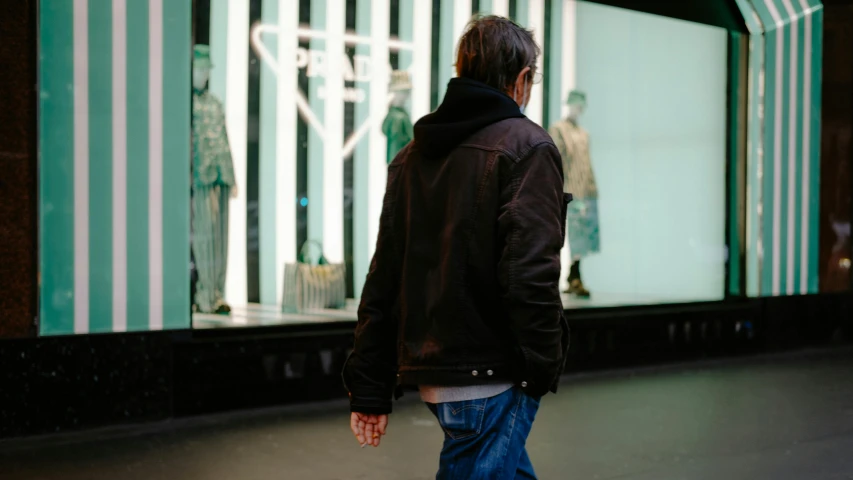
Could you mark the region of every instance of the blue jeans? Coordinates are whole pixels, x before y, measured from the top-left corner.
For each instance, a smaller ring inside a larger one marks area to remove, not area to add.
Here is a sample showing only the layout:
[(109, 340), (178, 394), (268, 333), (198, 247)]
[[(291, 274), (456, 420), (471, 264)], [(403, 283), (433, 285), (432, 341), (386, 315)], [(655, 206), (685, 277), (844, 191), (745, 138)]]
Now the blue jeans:
[(471, 480), (536, 479), (533, 467), (526, 451), (525, 444), (539, 405), (539, 400), (529, 396), (520, 389), (516, 387), (492, 398), (427, 405), (438, 420), (445, 434), (437, 480)]

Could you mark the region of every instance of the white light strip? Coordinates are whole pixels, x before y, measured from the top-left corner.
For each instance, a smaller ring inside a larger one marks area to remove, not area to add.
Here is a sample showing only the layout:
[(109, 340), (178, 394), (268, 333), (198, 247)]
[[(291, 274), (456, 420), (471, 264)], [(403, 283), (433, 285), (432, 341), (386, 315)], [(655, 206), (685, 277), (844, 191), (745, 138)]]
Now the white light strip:
[(374, 76), (370, 86), (370, 120), (375, 126), (370, 129), (369, 154), (367, 159), (368, 181), (367, 202), (367, 232), (368, 258), (372, 258), (375, 251), (387, 175), (387, 165), (385, 160), (387, 155), (387, 140), (383, 134), (379, 124), (388, 110), (390, 73), (388, 69), (389, 48), (386, 40), (390, 33), (390, 0), (373, 0), (371, 7), (371, 60), (374, 70)]
[(163, 0), (149, 0), (149, 199), (149, 329), (154, 330), (163, 330), (163, 278), (164, 274), (163, 255), (163, 81)]
[(89, 329), (89, 127), (88, 31), (88, 0), (74, 0), (73, 9), (73, 57), (74, 141), (74, 167), (73, 171), (74, 187), (74, 333), (87, 333)]
[[(536, 69), (540, 77), (544, 74), (544, 56), (545, 34), (545, 0), (529, 0), (529, 28), (533, 30), (535, 42), (542, 49), (537, 61)], [(543, 117), (544, 87), (544, 82), (541, 81), (533, 85), (529, 103), (525, 112), (527, 117), (534, 122), (540, 125), (544, 125)]]
[[(562, 11), (561, 52), (562, 57), (561, 68), (561, 85), (558, 93), (560, 100), (561, 118), (566, 118), (569, 113), (567, 102), (567, 94), (576, 87), (576, 50), (577, 28), (576, 24), (577, 6), (575, 0), (556, 0), (563, 2)], [(561, 253), (561, 264), (560, 291), (566, 290), (569, 285), (567, 279), (571, 264), (571, 252), (568, 241), (565, 241)]]
[(492, 14), (504, 17), (509, 17), (509, 0), (493, 0), (492, 7)]
[(811, 126), (812, 64), (813, 46), (812, 42), (813, 26), (813, 17), (806, 0), (800, 0), (801, 7), (806, 8), (805, 25), (803, 88), (803, 106), (802, 119), (803, 123), (802, 178), (802, 195), (801, 199), (802, 205), (801, 244), (801, 266), (800, 293), (805, 294), (809, 293), (810, 232), (811, 228), (810, 222), (811, 194), (810, 189), (811, 173), (810, 169), (811, 161)]
[[(298, 92), (296, 57), (298, 41), (295, 35), (277, 35), (281, 70), (290, 74), (277, 73), (277, 96), (276, 123), (277, 127), (276, 162), (276, 251), (276, 287), (277, 303), (282, 304), (284, 268), (285, 264), (295, 262), (297, 255), (296, 217), (297, 177), (296, 151), (297, 141), (297, 109), (295, 98), (286, 92)], [(298, 24), (299, 3), (292, 0), (278, 0), (279, 25), (284, 32), (293, 32)]]
[[(343, 211), (343, 159), (342, 155), (343, 139), (344, 105), (343, 95), (344, 85), (343, 69), (340, 61), (329, 61), (326, 66), (328, 71), (325, 80), (324, 119), (326, 134), (323, 144), (323, 248), (326, 258), (333, 263), (344, 262)], [(326, 0), (326, 52), (329, 59), (341, 59), (345, 53), (344, 35), (345, 31), (345, 0)]]
[(127, 330), (127, 101), (126, 0), (112, 0), (112, 143), (113, 151), (112, 174), (112, 279), (113, 283), (112, 300), (112, 326), (114, 332), (122, 332)]
[[(472, 17), (472, 0), (454, 0), (453, 31), (452, 41), (454, 46), (453, 49), (453, 58), (450, 62), (455, 63), (456, 55), (456, 50), (459, 40), (464, 33), (467, 25)], [(453, 75), (455, 78), (455, 69)]]
[(431, 72), (432, 44), (432, 0), (415, 0), (414, 11), (414, 18), (413, 43), (415, 47), (414, 56), (411, 72), (413, 86), (412, 95), (412, 117), (413, 123), (431, 111)]
[(239, 39), (249, 38), (249, 2), (230, 1), (228, 13), (228, 38), (233, 40), (227, 44), (226, 100), (225, 110), (226, 118), (226, 128), (230, 143), (236, 183), (239, 194), (237, 198), (232, 199), (229, 207), (228, 252), (225, 298), (228, 303), (234, 305), (242, 305), (247, 303), (247, 258), (246, 243), (247, 221), (246, 217), (247, 203), (247, 132), (248, 110), (248, 49)]
[(576, 71), (577, 41), (577, 2), (574, 0), (567, 0), (563, 6), (563, 19), (562, 24), (563, 28), (562, 45), (562, 89), (560, 93), (561, 99), (562, 112), (561, 117), (566, 118), (569, 112), (567, 101), (567, 96), (569, 92), (577, 87)]

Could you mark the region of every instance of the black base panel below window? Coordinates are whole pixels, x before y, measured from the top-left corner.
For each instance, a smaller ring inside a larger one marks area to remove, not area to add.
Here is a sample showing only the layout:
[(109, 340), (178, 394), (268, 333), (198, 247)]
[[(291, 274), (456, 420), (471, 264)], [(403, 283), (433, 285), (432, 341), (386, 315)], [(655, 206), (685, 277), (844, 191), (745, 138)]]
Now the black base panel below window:
[[(0, 438), (25, 436), (124, 424), (144, 423), (183, 416), (346, 397), (339, 373), (352, 342), (351, 321), (300, 326), (76, 336), (0, 341)], [(741, 300), (691, 305), (666, 305), (626, 308), (573, 310), (567, 312), (573, 335), (569, 371), (587, 370), (749, 354), (853, 341), (853, 295), (847, 294)]]

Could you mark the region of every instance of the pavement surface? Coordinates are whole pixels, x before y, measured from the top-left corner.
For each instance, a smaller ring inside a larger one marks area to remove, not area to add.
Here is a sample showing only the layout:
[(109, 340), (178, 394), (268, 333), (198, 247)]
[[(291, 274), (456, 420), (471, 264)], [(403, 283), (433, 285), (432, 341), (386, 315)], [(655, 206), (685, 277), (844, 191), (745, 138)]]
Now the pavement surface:
[[(718, 480), (723, 479), (853, 479), (853, 349), (840, 349), (666, 366), (565, 377), (560, 394), (545, 397), (527, 446), (540, 479)], [(0, 480), (131, 480), (154, 479), (208, 480), (303, 479), (433, 479), (443, 435), (429, 411), (410, 394), (397, 404), (382, 447), (361, 449), (349, 431), (346, 404), (339, 401), (177, 420), (160, 424), (0, 442)]]

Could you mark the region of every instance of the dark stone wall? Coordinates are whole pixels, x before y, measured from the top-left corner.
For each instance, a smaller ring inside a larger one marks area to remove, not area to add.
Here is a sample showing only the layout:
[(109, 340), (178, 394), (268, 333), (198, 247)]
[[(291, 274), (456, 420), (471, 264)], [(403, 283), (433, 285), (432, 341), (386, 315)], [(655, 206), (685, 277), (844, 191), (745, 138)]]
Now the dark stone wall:
[(38, 270), (37, 265), (37, 78), (36, 0), (0, 1), (0, 107), (0, 202), (0, 338), (34, 336), (36, 331)]

